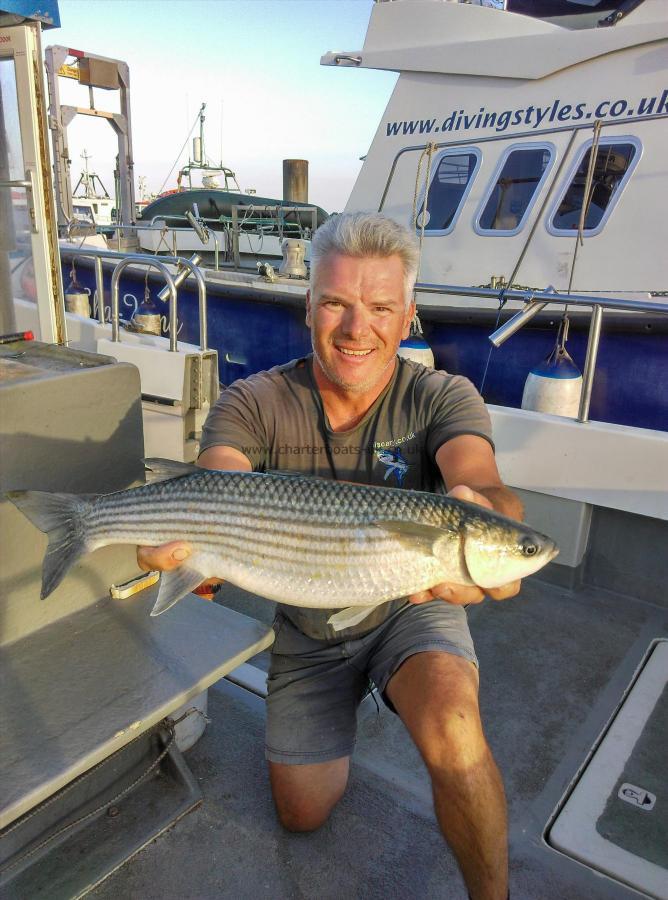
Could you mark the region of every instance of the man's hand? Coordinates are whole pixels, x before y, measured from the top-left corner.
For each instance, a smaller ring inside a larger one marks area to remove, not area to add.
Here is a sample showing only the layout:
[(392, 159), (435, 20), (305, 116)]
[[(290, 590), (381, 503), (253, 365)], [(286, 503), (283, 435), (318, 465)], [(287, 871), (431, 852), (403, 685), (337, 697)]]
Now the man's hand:
[(140, 568), (144, 571), (170, 571), (178, 567), (190, 556), (192, 551), (190, 545), (183, 541), (174, 541), (157, 547), (141, 546), (137, 547), (137, 561)]
[[(137, 548), (137, 561), (140, 568), (144, 571), (157, 571), (164, 572), (173, 570), (184, 563), (191, 556), (192, 548), (187, 542), (175, 541), (156, 547), (141, 546)], [(207, 579), (197, 588), (196, 593), (205, 599), (212, 600), (217, 591), (211, 589), (224, 582), (220, 579)]]
[[(515, 581), (506, 585), (484, 591), (475, 585), (463, 585), (447, 582), (440, 583), (429, 590), (419, 592), (407, 598), (410, 603), (419, 604), (436, 599), (440, 599), (458, 605), (479, 604), (487, 596), (495, 600), (502, 600), (515, 596), (520, 590), (521, 581)], [(450, 497), (479, 505), (492, 510), (494, 505), (484, 495), (473, 490), (465, 485), (457, 485), (447, 493)]]
[[(157, 547), (137, 546), (137, 561), (140, 568), (145, 571), (156, 571), (165, 572), (173, 570), (185, 562), (192, 553), (192, 547), (186, 541), (174, 541)], [(251, 471), (252, 467), (248, 458), (239, 451), (231, 447), (221, 445), (206, 449), (200, 454), (197, 465), (205, 469), (235, 471)], [(212, 578), (205, 581), (196, 589), (196, 594), (210, 600), (214, 598), (215, 590), (207, 590), (223, 583), (221, 579)]]

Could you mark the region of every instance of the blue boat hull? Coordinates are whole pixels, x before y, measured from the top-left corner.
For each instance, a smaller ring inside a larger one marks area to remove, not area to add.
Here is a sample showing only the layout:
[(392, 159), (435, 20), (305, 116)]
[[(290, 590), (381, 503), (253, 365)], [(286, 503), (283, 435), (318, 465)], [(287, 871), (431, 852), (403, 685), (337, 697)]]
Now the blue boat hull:
[[(590, 409), (590, 420), (668, 431), (668, 321), (647, 316), (632, 324), (627, 317), (607, 315), (604, 319)], [(493, 312), (424, 309), (420, 313), (425, 337), (435, 354), (436, 367), (467, 376), (480, 389), (487, 403), (520, 408), (524, 383), (529, 371), (548, 355), (554, 345), (557, 323), (547, 318), (533, 320), (499, 349), (492, 348), (487, 338), (495, 326), (496, 316)], [(208, 324), (209, 346), (218, 351), (220, 380), (224, 385), (309, 352), (311, 345), (302, 304), (276, 298), (262, 299), (208, 285)], [(186, 285), (179, 290), (179, 340), (198, 343), (198, 296)], [(588, 317), (572, 315), (568, 349), (576, 364), (583, 370), (586, 350)], [(138, 299), (144, 297), (144, 276), (130, 274), (121, 281), (121, 318), (130, 319)], [(93, 294), (95, 287), (93, 268), (83, 260), (77, 262), (77, 279)], [(151, 293), (154, 298), (162, 284), (150, 274)], [(107, 302), (111, 267), (105, 265), (105, 295)], [(167, 306), (155, 301), (163, 316), (163, 328), (166, 324)], [(70, 265), (65, 262), (63, 271), (66, 284)]]

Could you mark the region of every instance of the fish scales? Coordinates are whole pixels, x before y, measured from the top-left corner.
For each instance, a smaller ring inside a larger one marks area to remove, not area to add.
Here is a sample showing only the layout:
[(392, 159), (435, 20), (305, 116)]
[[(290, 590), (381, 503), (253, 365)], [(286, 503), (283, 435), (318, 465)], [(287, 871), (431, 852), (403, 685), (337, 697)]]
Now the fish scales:
[[(222, 577), (246, 589), (281, 602), (323, 608), (376, 604), (448, 581), (486, 586), (483, 580), (504, 584), (540, 567), (557, 552), (554, 543), (525, 526), (474, 505), (438, 495), (400, 489), (342, 483), (303, 476), (203, 471), (96, 498), (93, 502), (63, 495), (41, 495), (37, 492), (17, 492), (9, 497), (43, 530), (55, 537), (58, 528), (60, 547), (72, 545), (75, 557), (111, 543), (157, 545), (176, 540), (188, 540), (193, 551), (178, 577), (181, 596), (206, 577)], [(43, 596), (53, 590), (68, 568), (48, 553), (44, 563)], [(168, 593), (178, 576), (163, 575), (161, 589)], [(537, 558), (529, 566), (527, 546)], [(63, 506), (63, 522), (58, 517), (59, 503)]]
[[(113, 527), (113, 518), (118, 514), (118, 499), (111, 497), (106, 510), (102, 507), (90, 531), (105, 542), (122, 537), (125, 541), (142, 543), (165, 542), (178, 536), (191, 541), (210, 564), (216, 555), (230, 556), (237, 562), (224, 565), (242, 586), (285, 601), (295, 596), (311, 605), (351, 604), (357, 593), (367, 599), (379, 592), (384, 599), (399, 595), (418, 581), (433, 580), (435, 565), (425, 566), (422, 554), (414, 554), (390, 536), (385, 536), (370, 523), (378, 512), (362, 486), (336, 486), (324, 481), (303, 482), (285, 478), (220, 475), (206, 472), (184, 479), (149, 486), (136, 490), (133, 503), (125, 506), (122, 525)], [(425, 494), (417, 504), (403, 492), (383, 492), (382, 498), (391, 502), (380, 512), (390, 517), (403, 516), (407, 508), (431, 505)], [(343, 525), (358, 525), (358, 531), (352, 540), (340, 530)], [(252, 534), (252, 547), (244, 536), (235, 540), (235, 536), (247, 530)], [(178, 524), (175, 529), (163, 522), (171, 515)], [(191, 517), (185, 511), (190, 507), (199, 509), (199, 516)], [(388, 570), (398, 566), (403, 577), (392, 576)], [(263, 578), (246, 569), (262, 567)], [(156, 517), (155, 503), (159, 503), (162, 521)], [(381, 570), (374, 562), (381, 559), (385, 562)], [(327, 555), (327, 565), (323, 567), (323, 550)], [(370, 533), (358, 532), (365, 526)], [(215, 525), (208, 515), (215, 516)], [(227, 574), (218, 567), (218, 574)]]
[[(333, 540), (341, 540), (340, 526), (345, 525), (362, 525), (370, 523), (378, 511), (371, 508), (362, 488), (350, 490), (348, 485), (334, 507), (327, 504), (331, 491), (328, 483), (318, 483), (312, 496), (296, 496), (287, 490), (291, 485), (292, 479), (279, 479), (279, 484), (267, 493), (277, 507), (273, 512), (257, 502), (249, 509), (248, 504), (240, 505), (237, 498), (245, 492), (234, 492), (240, 479), (236, 478), (232, 482), (233, 493), (218, 491), (216, 496), (210, 489), (212, 478), (208, 474), (197, 477), (206, 499), (202, 501), (201, 491), (177, 491), (177, 486), (151, 485), (136, 491), (135, 503), (124, 507), (124, 521), (114, 526), (113, 521), (119, 509), (113, 498), (106, 509), (101, 509), (91, 522), (92, 535), (108, 533), (108, 540), (122, 534), (131, 540), (173, 539), (175, 534), (189, 535), (195, 540), (205, 540), (207, 534), (215, 533), (222, 546), (232, 547), (232, 541), (225, 536), (225, 528), (233, 528), (239, 533), (246, 529), (252, 530), (256, 549), (267, 543), (283, 547), (286, 543), (297, 550), (310, 551), (309, 542), (327, 544), (330, 554), (364, 553), (373, 547), (361, 544), (359, 538), (339, 550)], [(156, 514), (154, 501), (171, 495), (177, 499), (174, 506), (161, 503), (161, 516), (170, 516), (173, 525), (166, 529)], [(380, 512), (390, 517), (402, 518), (408, 505), (400, 495), (398, 509), (396, 502)], [(374, 551), (383, 541), (382, 535), (373, 532), (365, 536), (368, 545), (373, 545)], [(191, 504), (198, 506), (199, 515), (192, 519), (183, 512)], [(439, 525), (438, 516), (422, 517)], [(215, 524), (211, 524), (206, 513), (216, 516)], [(290, 531), (290, 521), (298, 531), (293, 535)], [(310, 524), (316, 516), (321, 520)], [(219, 480), (213, 479), (215, 487)], [(329, 519), (332, 527), (327, 527)]]
[[(286, 602), (299, 592), (297, 573), (290, 570), (294, 563), (306, 574), (304, 587), (310, 593), (317, 585), (324, 594), (298, 598), (310, 605), (330, 606), (338, 602), (351, 603), (351, 582), (365, 599), (379, 592), (385, 600), (411, 589), (421, 589), (443, 574), (435, 563), (426, 566), (422, 553), (408, 550), (393, 536), (383, 534), (372, 524), (374, 517), (409, 518), (435, 525), (456, 524), (461, 510), (450, 505), (444, 509), (431, 496), (389, 489), (383, 491), (381, 507), (362, 485), (337, 485), (331, 482), (266, 476), (231, 475), (203, 472), (189, 478), (148, 486), (135, 492), (135, 505), (125, 508), (124, 538), (141, 543), (165, 542), (180, 536), (189, 540), (207, 558), (220, 554), (235, 558), (237, 565), (226, 563), (236, 571), (231, 573), (241, 585)], [(155, 516), (155, 504), (159, 499), (162, 513), (173, 518), (172, 528), (162, 528)], [(341, 526), (357, 526), (353, 538), (341, 534)], [(327, 546), (328, 566), (323, 566), (320, 544)], [(373, 557), (384, 559), (382, 570), (373, 564)], [(183, 513), (190, 508), (199, 512), (194, 518)], [(261, 562), (263, 576), (244, 568), (256, 569)], [(126, 528), (132, 518), (136, 520), (137, 530)], [(399, 577), (388, 570), (397, 567), (402, 571)], [(252, 534), (252, 543), (247, 542), (246, 529)], [(144, 529), (154, 525), (153, 534)], [(213, 525), (208, 515), (217, 517)]]

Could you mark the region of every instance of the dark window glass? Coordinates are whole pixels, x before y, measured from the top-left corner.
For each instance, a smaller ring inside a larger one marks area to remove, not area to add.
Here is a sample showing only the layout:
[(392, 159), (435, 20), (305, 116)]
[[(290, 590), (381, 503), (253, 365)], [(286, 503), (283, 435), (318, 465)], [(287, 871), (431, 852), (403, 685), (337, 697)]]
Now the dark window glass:
[[(600, 223), (637, 151), (634, 144), (620, 144), (599, 145), (594, 166), (591, 198), (584, 225), (585, 230), (595, 229)], [(553, 219), (553, 228), (563, 230), (578, 230), (591, 152), (590, 147), (582, 159), (573, 179), (567, 190)]]
[(516, 149), (508, 155), (479, 220), (479, 228), (486, 230), (513, 230), (517, 228), (532, 202), (541, 179), (550, 161), (551, 153), (547, 148), (530, 149)]
[[(425, 227), (425, 231), (443, 230), (450, 227), (458, 210), (465, 192), (475, 170), (478, 156), (472, 152), (444, 155), (440, 160), (431, 181), (428, 196), (427, 206), (428, 218)], [(420, 228), (424, 203), (418, 215), (417, 224)]]

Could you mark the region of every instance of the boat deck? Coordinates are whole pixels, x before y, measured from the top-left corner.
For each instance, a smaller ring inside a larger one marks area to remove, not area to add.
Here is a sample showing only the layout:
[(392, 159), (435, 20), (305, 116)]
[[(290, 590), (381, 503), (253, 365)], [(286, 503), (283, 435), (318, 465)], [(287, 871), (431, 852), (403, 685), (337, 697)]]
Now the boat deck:
[[(283, 831), (274, 816), (263, 755), (264, 701), (223, 679), (209, 691), (210, 726), (186, 758), (204, 793), (204, 803), (99, 886), (91, 895), (96, 898), (278, 898), (463, 898), (467, 895), (455, 864), (435, 825), (426, 771), (399, 719), (367, 699), (360, 710), (358, 742), (347, 792), (328, 823), (317, 833), (300, 836)], [(468, 611), (481, 667), (481, 704), (488, 737), (504, 777), (509, 803), (511, 854), (511, 896), (516, 900), (604, 900), (643, 896), (554, 850), (544, 842), (545, 828), (570, 783), (616, 709), (653, 639), (668, 634), (668, 612), (664, 598), (635, 599), (600, 588), (565, 589), (534, 579), (527, 581), (519, 598), (500, 604), (489, 602)], [(258, 611), (263, 618), (270, 618), (271, 605), (226, 587), (227, 602), (238, 609)]]

